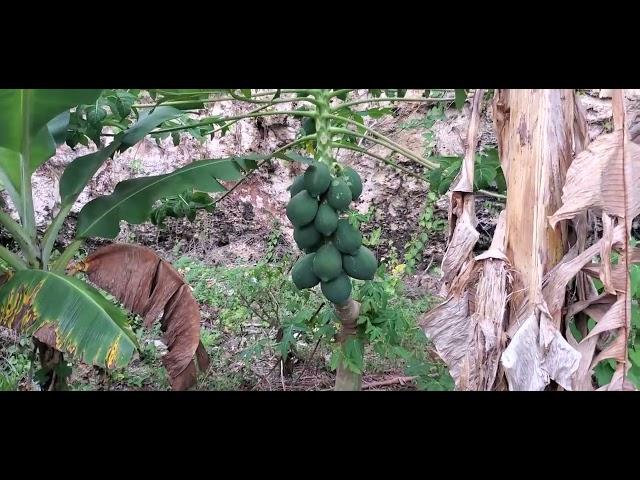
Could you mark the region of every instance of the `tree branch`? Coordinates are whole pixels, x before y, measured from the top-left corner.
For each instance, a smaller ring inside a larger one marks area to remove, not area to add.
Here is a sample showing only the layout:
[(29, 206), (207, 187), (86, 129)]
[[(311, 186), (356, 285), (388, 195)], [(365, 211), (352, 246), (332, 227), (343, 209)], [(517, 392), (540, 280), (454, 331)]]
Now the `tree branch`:
[(284, 115), (299, 116), (314, 117), (316, 116), (315, 112), (301, 110), (299, 111), (275, 111), (256, 113), (249, 113), (235, 116), (225, 117), (218, 117), (211, 119), (201, 121), (190, 125), (164, 128), (152, 131), (150, 134), (154, 134), (177, 131), (182, 130), (186, 130), (200, 126), (205, 126), (222, 122), (222, 121), (239, 120), (256, 117), (275, 115)]
[(367, 103), (394, 102), (414, 102), (429, 103), (448, 102), (452, 102), (456, 100), (453, 98), (431, 98), (423, 97), (415, 98), (417, 97), (394, 98), (384, 97), (386, 98), (376, 98), (360, 99), (344, 103), (337, 105), (330, 110), (336, 111), (342, 108), (349, 107), (355, 105)]
[(388, 386), (398, 384), (404, 385), (405, 383), (412, 382), (419, 377), (413, 376), (409, 376), (407, 377), (397, 377), (392, 379), (381, 381), (373, 382), (362, 386), (362, 390), (370, 389), (384, 386)]
[(390, 149), (423, 166), (431, 170), (437, 169), (439, 165), (421, 158), (412, 152), (397, 144), (388, 140), (383, 135), (378, 135), (386, 139), (384, 140), (373, 136), (367, 136), (357, 132), (342, 128), (337, 128), (333, 127), (328, 130), (332, 133), (339, 134), (350, 135), (361, 138), (365, 138), (375, 143), (377, 143)]
[(351, 145), (342, 143), (334, 143), (333, 145), (339, 148), (343, 148), (361, 153), (383, 162), (409, 175), (426, 183), (429, 182), (423, 177), (402, 166), (397, 164), (386, 158), (380, 156), (376, 154), (372, 153), (368, 150), (363, 148)]

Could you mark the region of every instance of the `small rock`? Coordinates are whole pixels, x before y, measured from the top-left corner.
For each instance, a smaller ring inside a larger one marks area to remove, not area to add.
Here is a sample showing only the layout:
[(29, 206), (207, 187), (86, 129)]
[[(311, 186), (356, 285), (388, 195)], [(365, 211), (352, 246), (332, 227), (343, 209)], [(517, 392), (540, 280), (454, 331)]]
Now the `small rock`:
[(156, 349), (157, 349), (161, 356), (164, 356), (167, 352), (168, 354), (168, 349), (166, 345), (160, 340), (153, 340), (153, 344)]

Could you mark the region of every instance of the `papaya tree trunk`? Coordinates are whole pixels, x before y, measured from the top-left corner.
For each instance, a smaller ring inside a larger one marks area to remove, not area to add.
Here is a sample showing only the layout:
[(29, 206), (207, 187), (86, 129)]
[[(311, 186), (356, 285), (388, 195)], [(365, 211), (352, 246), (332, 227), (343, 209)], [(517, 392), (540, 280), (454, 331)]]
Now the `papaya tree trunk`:
[[(337, 336), (337, 340), (342, 348), (351, 339), (356, 338), (357, 328), (357, 321), (361, 304), (350, 298), (347, 304), (341, 305), (336, 305), (335, 310), (341, 322), (341, 329)], [(341, 362), (337, 368), (334, 391), (360, 391), (362, 383), (362, 375), (352, 371)]]

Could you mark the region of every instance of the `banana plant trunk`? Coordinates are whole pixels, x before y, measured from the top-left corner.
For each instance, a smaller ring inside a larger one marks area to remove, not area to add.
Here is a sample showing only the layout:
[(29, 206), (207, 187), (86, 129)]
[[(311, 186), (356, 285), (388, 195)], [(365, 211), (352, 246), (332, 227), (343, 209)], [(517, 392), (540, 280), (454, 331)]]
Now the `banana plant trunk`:
[(522, 293), (513, 295), (510, 324), (518, 324), (518, 318), (528, 317), (541, 300), (542, 284), (543, 277), (566, 253), (568, 243), (566, 223), (553, 230), (548, 219), (562, 204), (561, 196), (567, 170), (572, 160), (572, 126), (574, 122), (575, 101), (573, 91), (545, 89), (527, 90), (498, 90), (494, 102), (495, 119), (498, 136), (501, 161), (508, 188), (508, 197), (506, 207), (506, 254), (512, 266), (518, 273), (514, 290)]
[[(357, 325), (357, 321), (359, 314), (360, 304), (353, 299), (349, 299), (348, 303), (335, 307), (336, 312), (340, 320), (342, 327), (337, 336), (337, 340), (343, 347), (349, 339), (356, 337)], [(360, 391), (362, 384), (362, 375), (355, 373), (345, 366), (341, 361), (337, 369), (335, 382), (334, 391)]]
[[(559, 385), (569, 387), (576, 360), (562, 335), (561, 308), (548, 311), (543, 293), (543, 281), (547, 273), (561, 260), (571, 244), (584, 242), (587, 228), (569, 232), (564, 222), (552, 229), (548, 219), (562, 204), (562, 188), (575, 151), (580, 149), (586, 140), (586, 126), (573, 90), (522, 89), (517, 90), (497, 90), (494, 97), (493, 111), (502, 168), (507, 182), (507, 206), (501, 214), (491, 247), (478, 255), (473, 249), (478, 237), (473, 204), (464, 202), (469, 194), (462, 174), (452, 192), (450, 219), (458, 219), (451, 227), (449, 246), (443, 262), (445, 301), (422, 318), (421, 325), (442, 359), (446, 362), (459, 390), (541, 390)], [(480, 100), (474, 97), (465, 164), (471, 179)]]
[(58, 368), (64, 363), (64, 354), (60, 351), (33, 337), (33, 342), (36, 348), (42, 374), (39, 381), (39, 385), (42, 391), (64, 391), (68, 390), (68, 386), (66, 378), (58, 373)]
[[(554, 230), (548, 220), (562, 205), (562, 190), (575, 150), (580, 147), (576, 141), (584, 131), (582, 125), (579, 107), (573, 90), (545, 89), (498, 90), (494, 99), (494, 118), (497, 130), (501, 160), (508, 188), (505, 230), (505, 254), (514, 273), (506, 329), (506, 333), (510, 343), (502, 356), (502, 362), (510, 390), (537, 390), (555, 388), (559, 384), (570, 385), (566, 363), (573, 361), (571, 357), (555, 353), (548, 348), (551, 343), (556, 347), (565, 343), (560, 332), (563, 330), (561, 308), (549, 313), (543, 293), (543, 281), (546, 275), (563, 257), (575, 239), (576, 232), (572, 232), (574, 238), (570, 238), (566, 223), (562, 222)], [(539, 345), (548, 342), (546, 350), (539, 350)]]

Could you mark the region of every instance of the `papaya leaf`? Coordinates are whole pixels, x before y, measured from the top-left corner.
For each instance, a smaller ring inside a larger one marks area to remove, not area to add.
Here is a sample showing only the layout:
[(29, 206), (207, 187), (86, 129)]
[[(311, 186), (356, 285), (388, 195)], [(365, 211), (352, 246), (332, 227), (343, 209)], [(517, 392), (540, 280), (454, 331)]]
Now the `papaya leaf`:
[(62, 113), (50, 121), (47, 125), (49, 131), (54, 140), (56, 146), (60, 146), (64, 143), (66, 139), (67, 131), (70, 119), (70, 112), (67, 110)]

